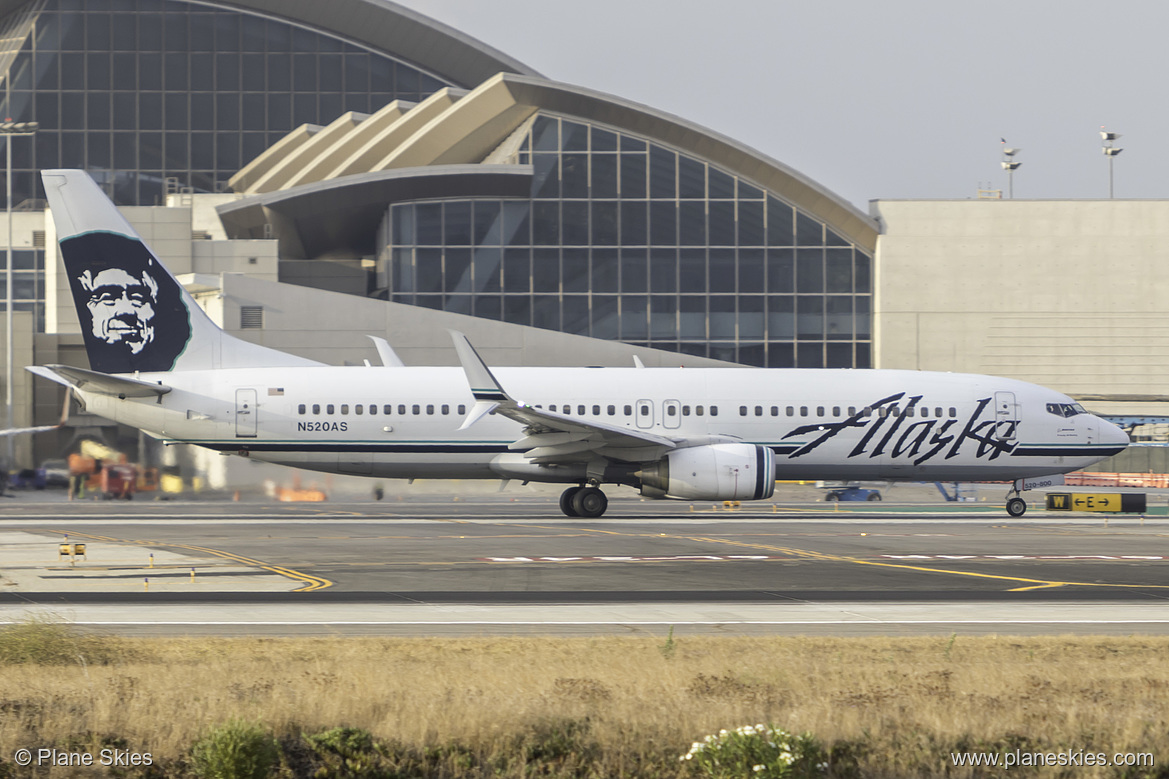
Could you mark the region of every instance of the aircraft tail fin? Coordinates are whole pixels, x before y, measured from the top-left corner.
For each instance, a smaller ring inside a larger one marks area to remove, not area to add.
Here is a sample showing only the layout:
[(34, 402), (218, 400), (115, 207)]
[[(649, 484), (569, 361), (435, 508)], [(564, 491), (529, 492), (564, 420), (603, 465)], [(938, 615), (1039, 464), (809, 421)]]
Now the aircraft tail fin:
[(235, 367), (266, 367), (314, 365), (318, 363), (234, 338), (220, 329), (167, 270), (89, 175), (80, 170), (45, 170), (42, 176), (57, 232), (62, 257), (82, 329), (91, 369), (103, 373), (157, 372)]

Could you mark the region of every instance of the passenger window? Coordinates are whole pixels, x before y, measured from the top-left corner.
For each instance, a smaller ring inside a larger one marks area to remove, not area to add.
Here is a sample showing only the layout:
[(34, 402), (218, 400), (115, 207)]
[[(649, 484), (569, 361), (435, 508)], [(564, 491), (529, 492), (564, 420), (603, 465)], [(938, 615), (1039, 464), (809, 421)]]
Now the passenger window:
[(817, 407), (817, 416), (822, 418), (825, 414), (825, 407)]
[(648, 417), (651, 413), (649, 405), (642, 405), (640, 409), (640, 415)]
[(369, 414), (372, 415), (376, 415), (377, 413), (377, 405), (375, 404), (370, 404), (369, 407)]
[(682, 416), (690, 416), (691, 410), (690, 405), (682, 405)]
[(407, 412), (405, 404), (398, 404), (398, 414), (402, 416), (406, 415)]
[(416, 404), (412, 405), (412, 414), (415, 415), (419, 415), (421, 412), (420, 405)]
[(601, 413), (600, 406), (598, 405), (593, 405), (592, 410), (592, 414), (598, 417)]
[(432, 404), (428, 404), (426, 407), (426, 415), (434, 415), (435, 411), (435, 406)]
[(360, 404), (355, 404), (354, 411), (356, 415), (362, 415), (364, 412), (364, 407)]
[(704, 407), (701, 405), (697, 405), (695, 408), (695, 412), (697, 416), (704, 416)]
[(805, 406), (800, 406), (800, 417), (807, 417), (809, 414), (809, 409)]
[(348, 415), (349, 411), (349, 405), (347, 404), (341, 404), (341, 414), (344, 415)]
[(326, 404), (326, 415), (333, 415), (335, 412), (335, 408), (333, 404)]
[(904, 415), (907, 417), (914, 417), (914, 406), (910, 406), (905, 409)]
[(673, 417), (677, 415), (677, 409), (675, 405), (670, 405), (666, 407), (666, 412), (667, 416)]
[(299, 404), (298, 409), (298, 413), (302, 415), (306, 414), (306, 405), (304, 404)]
[(315, 416), (320, 414), (320, 405), (318, 404), (313, 404), (312, 407), (312, 412)]
[(609, 416), (614, 416), (616, 412), (615, 406), (613, 405), (608, 405), (607, 408), (607, 412)]
[(748, 410), (747, 406), (740, 406), (740, 415), (743, 416), (747, 416), (748, 412)]
[(466, 411), (466, 408), (464, 404), (460, 404), (457, 409), (458, 414), (461, 415), (465, 415)]
[(771, 409), (771, 416), (775, 417), (779, 415), (779, 408), (776, 406), (772, 406)]
[(793, 406), (789, 406), (787, 407), (786, 408), (786, 416), (791, 417), (795, 415), (795, 411)]
[(957, 414), (957, 409), (954, 407), (950, 407), (949, 410), (949, 416), (952, 418), (956, 418)]
[(623, 407), (624, 415), (627, 416), (632, 416), (632, 405), (626, 405)]
[(388, 416), (393, 414), (393, 405), (387, 404), (383, 406), (383, 413)]
[(762, 416), (763, 414), (763, 407), (761, 406), (756, 406), (755, 409), (755, 416)]
[(578, 415), (582, 416), (586, 414), (586, 407), (583, 405), (578, 405), (577, 410)]
[(833, 417), (839, 417), (841, 414), (840, 407), (833, 407), (832, 414)]
[(441, 407), (441, 413), (444, 415), (449, 415), (450, 411), (450, 406), (447, 404), (443, 404)]
[(848, 414), (851, 418), (852, 417), (856, 415), (856, 408), (852, 406), (848, 407)]
[(717, 416), (718, 414), (718, 407), (716, 406), (711, 406), (710, 409), (710, 415), (713, 416)]

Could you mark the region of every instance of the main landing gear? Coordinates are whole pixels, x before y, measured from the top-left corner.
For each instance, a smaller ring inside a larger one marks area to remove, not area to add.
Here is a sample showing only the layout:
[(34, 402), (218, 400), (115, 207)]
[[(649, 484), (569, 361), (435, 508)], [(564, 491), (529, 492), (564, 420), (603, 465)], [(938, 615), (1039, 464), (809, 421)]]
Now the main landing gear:
[(559, 502), (560, 509), (567, 517), (596, 518), (601, 516), (605, 513), (608, 504), (607, 497), (598, 487), (590, 485), (568, 488), (561, 494)]
[(1026, 503), (1021, 496), (1021, 490), (1022, 484), (1021, 480), (1017, 480), (1012, 484), (1012, 489), (1008, 494), (1008, 498), (1006, 504), (1007, 513), (1012, 517), (1020, 517), (1024, 515), (1027, 507)]

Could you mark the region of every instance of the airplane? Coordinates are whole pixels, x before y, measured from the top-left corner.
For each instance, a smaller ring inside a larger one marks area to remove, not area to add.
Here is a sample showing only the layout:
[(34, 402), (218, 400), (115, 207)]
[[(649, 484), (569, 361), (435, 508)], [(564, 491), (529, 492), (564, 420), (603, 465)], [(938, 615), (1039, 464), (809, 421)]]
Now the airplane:
[(1025, 480), (1078, 470), (1125, 449), (1129, 438), (1120, 428), (1090, 413), (1068, 396), (1024, 381), (980, 375), (869, 369), (660, 368), (490, 368), (463, 334), (451, 331), (460, 367), (404, 367), (384, 339), (372, 336), (384, 365), (331, 366), (237, 339), (220, 329), (171, 275), (85, 171), (48, 169), (42, 174), (91, 367), (31, 366), (28, 371), (69, 387), (87, 410), (160, 439), (300, 468), (383, 478), (509, 479), (568, 484), (558, 503), (565, 517), (600, 518), (609, 503), (600, 485), (628, 485), (647, 497), (686, 500), (761, 500), (773, 496), (776, 479), (916, 481), (1010, 481), (1006, 512), (1023, 516)]

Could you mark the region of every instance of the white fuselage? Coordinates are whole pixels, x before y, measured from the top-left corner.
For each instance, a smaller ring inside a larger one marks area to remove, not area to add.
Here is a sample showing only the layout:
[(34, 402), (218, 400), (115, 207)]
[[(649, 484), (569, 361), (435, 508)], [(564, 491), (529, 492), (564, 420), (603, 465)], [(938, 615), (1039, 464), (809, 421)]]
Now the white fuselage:
[[(777, 479), (1007, 480), (1074, 471), (1124, 449), (1128, 439), (1122, 430), (1085, 412), (1067, 416), (1048, 410), (1073, 403), (1067, 396), (1029, 383), (986, 376), (905, 371), (856, 370), (565, 368), (500, 368), (493, 371), (515, 400), (583, 419), (691, 441), (709, 437), (732, 437), (774, 449)], [(119, 398), (80, 391), (88, 410), (169, 441), (191, 443), (260, 460), (315, 470), (394, 478), (519, 478), (572, 482), (581, 477), (572, 470), (533, 467), (508, 446), (523, 436), (521, 424), (491, 414), (465, 430), (458, 429), (475, 402), (463, 370), (457, 367), (300, 367), (186, 371), (136, 375), (139, 380), (164, 383), (173, 390), (159, 398)], [(651, 447), (630, 457), (649, 460), (662, 456)]]

